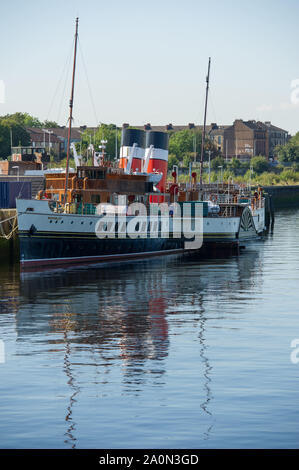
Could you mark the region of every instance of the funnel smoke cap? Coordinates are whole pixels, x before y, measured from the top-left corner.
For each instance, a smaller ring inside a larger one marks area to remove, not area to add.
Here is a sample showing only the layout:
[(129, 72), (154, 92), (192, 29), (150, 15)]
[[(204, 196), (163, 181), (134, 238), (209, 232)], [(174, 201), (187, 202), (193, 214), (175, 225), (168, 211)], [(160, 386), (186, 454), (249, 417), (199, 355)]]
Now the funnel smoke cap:
[(146, 148), (148, 148), (152, 145), (156, 148), (166, 150), (168, 150), (168, 146), (169, 136), (168, 134), (164, 132), (154, 131), (148, 131), (146, 134)]
[(135, 129), (130, 129), (124, 128), (123, 130), (122, 128), (121, 146), (128, 147), (132, 147), (135, 143), (141, 148), (145, 148), (145, 133), (143, 130)]

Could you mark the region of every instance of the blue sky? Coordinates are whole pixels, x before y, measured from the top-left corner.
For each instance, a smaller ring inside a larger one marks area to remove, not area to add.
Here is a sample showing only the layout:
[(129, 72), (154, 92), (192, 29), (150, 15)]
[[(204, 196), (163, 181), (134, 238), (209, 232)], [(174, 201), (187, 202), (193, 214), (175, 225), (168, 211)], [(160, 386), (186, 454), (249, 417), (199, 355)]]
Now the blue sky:
[(208, 59), (211, 55), (211, 91), (208, 110), (208, 121), (228, 125), (238, 118), (268, 120), (294, 133), (299, 130), (299, 105), (291, 101), (291, 82), (299, 78), (299, 43), (298, 32), (299, 2), (294, 0), (237, 1), (233, 0), (207, 2), (202, 0), (118, 1), (43, 1), (12, 1), (1, 4), (0, 30), (0, 78), (5, 84), (5, 102), (0, 104), (0, 115), (24, 110), (42, 119), (53, 119), (64, 125), (67, 121), (71, 79), (71, 51), (74, 34), (75, 17), (79, 16), (79, 46), (74, 109), (74, 125), (94, 125), (98, 122), (141, 124), (149, 122), (153, 124), (185, 124), (189, 122), (202, 123), (206, 75)]

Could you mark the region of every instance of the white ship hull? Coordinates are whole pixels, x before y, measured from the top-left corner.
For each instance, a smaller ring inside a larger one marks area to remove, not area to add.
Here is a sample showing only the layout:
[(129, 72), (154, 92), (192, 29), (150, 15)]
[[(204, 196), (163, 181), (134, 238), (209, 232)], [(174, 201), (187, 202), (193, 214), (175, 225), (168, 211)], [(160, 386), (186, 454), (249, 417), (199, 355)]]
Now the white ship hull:
[[(48, 200), (17, 200), (18, 221), (20, 242), (20, 260), (23, 267), (49, 265), (70, 264), (76, 262), (88, 262), (109, 261), (186, 252), (184, 237), (164, 236), (159, 227), (157, 237), (152, 237), (148, 231), (148, 223), (141, 224), (137, 238), (132, 238), (120, 232), (118, 227), (116, 238), (99, 238), (97, 233), (101, 216), (97, 215), (85, 215), (53, 212), (50, 208)], [(202, 218), (202, 250), (209, 245), (218, 244), (237, 244), (256, 239), (263, 232), (265, 224), (264, 209), (253, 210), (247, 206), (244, 209), (241, 217), (218, 217), (214, 215)], [(115, 232), (115, 219), (111, 217), (111, 225), (106, 215), (108, 231)]]

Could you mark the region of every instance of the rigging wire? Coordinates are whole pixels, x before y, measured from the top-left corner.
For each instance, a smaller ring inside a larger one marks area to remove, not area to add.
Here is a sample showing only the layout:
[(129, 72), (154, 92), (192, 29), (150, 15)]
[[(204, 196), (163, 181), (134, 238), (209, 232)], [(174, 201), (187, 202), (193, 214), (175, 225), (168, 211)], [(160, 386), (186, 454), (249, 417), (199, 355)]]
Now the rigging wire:
[[(65, 98), (66, 100), (66, 89), (71, 63), (72, 53), (74, 46), (74, 38), (73, 40), (67, 58), (63, 67), (61, 75), (59, 79), (52, 98), (47, 115), (47, 120), (49, 120), (49, 117), (53, 109), (54, 103), (58, 96), (59, 92), (59, 88), (63, 85), (59, 104), (58, 108), (57, 123), (59, 123), (61, 118), (62, 110), (62, 105)], [(89, 78), (80, 41), (78, 35), (78, 42), (79, 48), (87, 83), (88, 88), (89, 96), (91, 103), (96, 124), (97, 126), (99, 122), (96, 110), (95, 103), (93, 96)], [(67, 125), (68, 120), (67, 118), (66, 125)]]
[(86, 65), (84, 60), (83, 51), (81, 45), (80, 39), (78, 36), (78, 40), (79, 50), (81, 55), (81, 59), (83, 64), (84, 72), (85, 70), (86, 79), (88, 87), (89, 95), (91, 102), (95, 119), (95, 122), (97, 126), (99, 122), (97, 115), (96, 110), (90, 83), (89, 79)]
[[(72, 54), (72, 53), (74, 46), (74, 40), (73, 39), (71, 51), (68, 58), (67, 66), (66, 71), (64, 84), (62, 93), (59, 107), (58, 112), (58, 117), (57, 122), (61, 121), (60, 120), (61, 113), (62, 109), (62, 104), (64, 99), (66, 99), (66, 87), (67, 83), (70, 73)], [(66, 124), (68, 121), (67, 119), (67, 121)]]
[(56, 98), (57, 97), (59, 88), (61, 84), (62, 80), (68, 69), (69, 68), (68, 65), (69, 64), (72, 53), (73, 45), (73, 40), (71, 45), (70, 50), (67, 56), (67, 58), (64, 64), (61, 75), (59, 79), (53, 95), (50, 104), (47, 115), (47, 119), (45, 120), (49, 120), (50, 115)]

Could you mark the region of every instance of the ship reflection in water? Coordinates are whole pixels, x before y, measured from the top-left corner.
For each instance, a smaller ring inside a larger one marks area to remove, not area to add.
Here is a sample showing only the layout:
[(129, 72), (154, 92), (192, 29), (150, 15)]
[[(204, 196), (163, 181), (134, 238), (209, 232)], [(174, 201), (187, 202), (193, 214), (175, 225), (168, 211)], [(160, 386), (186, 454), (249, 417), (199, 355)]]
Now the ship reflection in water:
[(0, 266), (0, 338), (5, 346), (5, 356), (0, 363), (0, 447), (19, 448), (224, 448), (297, 448), (299, 440), (298, 425), (299, 417), (298, 366), (290, 360), (290, 342), (298, 336), (298, 316), (299, 248), (297, 240), (299, 225), (298, 211), (285, 211), (276, 215), (276, 227), (273, 236), (246, 249), (241, 255), (200, 261), (191, 257), (169, 257), (129, 263), (38, 273), (19, 273), (19, 268)]
[[(65, 427), (61, 441), (56, 436), (55, 447), (95, 447), (142, 446), (141, 441), (152, 447), (184, 446), (184, 439), (170, 437), (178, 427), (188, 438), (188, 422), (191, 426), (195, 448), (208, 440), (213, 432), (213, 363), (210, 359), (207, 338), (209, 324), (219, 320), (218, 329), (224, 314), (220, 305), (228, 300), (233, 304), (234, 296), (242, 296), (242, 303), (251, 297), (251, 287), (261, 284), (261, 266), (259, 251), (253, 250), (241, 256), (224, 260), (200, 261), (190, 258), (169, 258), (108, 266), (78, 268), (48, 273), (22, 273), (18, 282), (15, 274), (13, 282), (15, 297), (11, 294), (4, 307), (15, 313), (18, 355), (41, 356), (47, 368), (44, 380), (58, 381), (56, 394), (66, 400), (63, 415), (57, 417), (57, 421), (64, 419)], [(160, 442), (159, 435), (167, 426), (171, 430), (168, 437)], [(149, 439), (150, 429), (155, 429), (157, 436)], [(99, 421), (97, 425), (92, 421), (93, 415)], [(91, 428), (94, 435), (88, 436)], [(47, 447), (47, 441), (40, 444)]]

